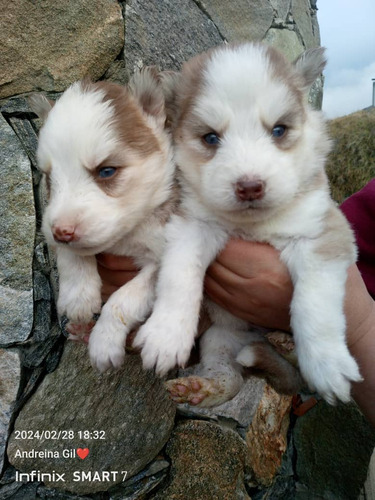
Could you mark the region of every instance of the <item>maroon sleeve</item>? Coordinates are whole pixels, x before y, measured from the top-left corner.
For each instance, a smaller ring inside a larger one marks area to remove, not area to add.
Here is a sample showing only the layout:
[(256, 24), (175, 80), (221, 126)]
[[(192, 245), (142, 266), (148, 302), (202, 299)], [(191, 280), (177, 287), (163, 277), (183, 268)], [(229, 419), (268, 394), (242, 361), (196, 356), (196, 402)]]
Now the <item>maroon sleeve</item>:
[(375, 178), (361, 190), (350, 197), (341, 204), (341, 209), (350, 223), (355, 233), (359, 253), (357, 264), (369, 292), (374, 299), (375, 297)]

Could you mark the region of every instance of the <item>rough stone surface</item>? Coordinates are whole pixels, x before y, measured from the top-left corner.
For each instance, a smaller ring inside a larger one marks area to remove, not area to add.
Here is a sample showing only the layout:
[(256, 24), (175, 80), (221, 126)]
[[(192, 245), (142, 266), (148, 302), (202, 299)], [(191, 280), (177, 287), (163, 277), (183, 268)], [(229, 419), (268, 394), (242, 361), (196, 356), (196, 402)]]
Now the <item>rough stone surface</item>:
[(291, 31), (286, 29), (282, 30), (277, 28), (271, 28), (267, 33), (263, 41), (277, 48), (287, 57), (289, 61), (292, 61), (298, 57), (305, 49), (302, 43), (298, 37), (295, 31)]
[(297, 29), (306, 48), (310, 48), (318, 46), (320, 43), (320, 36), (319, 31), (317, 28), (317, 24), (314, 22), (316, 17), (316, 12), (312, 16), (311, 12), (310, 1), (308, 0), (292, 0), (292, 13), (295, 24), (296, 22)]
[(312, 500), (318, 498), (330, 500), (356, 500), (366, 479), (367, 470), (375, 444), (375, 429), (371, 428), (359, 411), (354, 405), (346, 405), (340, 404), (335, 407), (330, 406), (321, 400), (315, 407), (297, 420), (294, 431), (294, 443), (297, 458), (296, 471), (299, 482), (297, 500)]
[(95, 79), (100, 77), (119, 53), (124, 43), (124, 24), (119, 3), (112, 0), (81, 0), (75, 3), (70, 0), (30, 2), (26, 4), (24, 0), (13, 0), (3, 9), (0, 28), (3, 43), (2, 54), (2, 67), (8, 70), (3, 71), (0, 81), (0, 98), (40, 89), (47, 90), (62, 90), (74, 81), (88, 75)]
[(208, 500), (225, 499), (232, 500), (249, 499), (244, 486), (244, 471), (246, 467), (246, 446), (242, 439), (232, 430), (223, 428), (213, 423), (195, 420), (189, 420), (180, 423), (176, 426), (168, 443), (166, 451), (171, 460), (171, 482), (166, 488), (161, 490), (154, 498), (158, 500), (168, 500), (203, 499)]
[(0, 186), (0, 244), (1, 248), (0, 271), (0, 344), (5, 345), (15, 342), (25, 340), (30, 334), (33, 321), (33, 297), (32, 264), (35, 234), (35, 213), (30, 162), (12, 129), (0, 114), (0, 160), (2, 179)]
[(271, 25), (274, 17), (273, 9), (269, 2), (261, 0), (238, 0), (234, 2), (224, 2), (221, 0), (202, 0), (200, 3), (219, 30), (221, 34), (227, 41), (232, 42), (255, 40), (261, 40), (264, 36)]
[(270, 486), (281, 466), (283, 455), (287, 448), (287, 433), (289, 425), (289, 416), (292, 400), (291, 396), (283, 396), (274, 391), (270, 386), (266, 385), (263, 396), (246, 437), (249, 453), (249, 461), (257, 483), (266, 486)]
[(126, 4), (126, 26), (125, 51), (127, 79), (135, 70), (145, 65), (156, 64), (162, 69), (179, 70), (183, 62), (200, 52), (222, 43), (223, 39), (213, 23), (192, 0), (165, 0), (154, 2), (147, 2), (140, 0), (129, 0)]
[(271, 5), (275, 10), (277, 14), (277, 18), (282, 19), (284, 22), (286, 19), (288, 14), (289, 14), (291, 7), (291, 1), (293, 0), (270, 0)]
[(170, 464), (165, 460), (161, 458), (157, 458), (152, 464), (131, 479), (110, 489), (110, 500), (123, 500), (127, 499), (132, 500), (142, 500), (146, 498), (153, 498), (149, 496), (151, 492), (155, 490), (162, 481), (165, 480)]
[(9, 430), (12, 420), (12, 415), (16, 400), (20, 384), (21, 370), (21, 366), (19, 354), (17, 350), (9, 349), (8, 350), (0, 349), (0, 371), (1, 375), (0, 384), (0, 474), (2, 470), (4, 462), (4, 457)]
[[(65, 472), (65, 482), (45, 481), (46, 486), (58, 488), (80, 494), (107, 490), (110, 486), (123, 480), (121, 474), (105, 483), (85, 481), (73, 482), (73, 471), (127, 471), (127, 479), (137, 473), (156, 456), (167, 440), (174, 424), (175, 407), (169, 400), (161, 381), (142, 369), (139, 356), (128, 355), (124, 368), (117, 372), (99, 375), (91, 368), (86, 346), (68, 342), (57, 370), (45, 378), (35, 394), (25, 406), (16, 421), (15, 428), (8, 445), (8, 459), (14, 466), (24, 472), (39, 470), (45, 473), (50, 473), (54, 470), (59, 473)], [(54, 440), (45, 435), (38, 440), (16, 440), (16, 430), (44, 431), (42, 430), (73, 431), (75, 437), (64, 439), (62, 435)], [(37, 450), (55, 452), (55, 458), (16, 458), (17, 450), (24, 451)], [(77, 433), (84, 430), (97, 431), (103, 439), (89, 439)], [(89, 448), (89, 454), (83, 461), (75, 453), (78, 448)], [(63, 458), (63, 450), (69, 450), (74, 456), (70, 458)]]

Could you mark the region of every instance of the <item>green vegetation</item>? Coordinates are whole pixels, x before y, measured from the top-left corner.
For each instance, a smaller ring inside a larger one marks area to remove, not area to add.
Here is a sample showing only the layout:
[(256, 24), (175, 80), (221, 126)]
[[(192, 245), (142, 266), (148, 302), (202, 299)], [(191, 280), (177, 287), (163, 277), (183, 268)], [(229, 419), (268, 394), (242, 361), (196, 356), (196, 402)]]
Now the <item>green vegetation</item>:
[(326, 169), (331, 184), (332, 198), (340, 203), (353, 193), (359, 190), (373, 178), (375, 178), (375, 108), (358, 112), (329, 121), (328, 124), (329, 130), (334, 146), (327, 162)]

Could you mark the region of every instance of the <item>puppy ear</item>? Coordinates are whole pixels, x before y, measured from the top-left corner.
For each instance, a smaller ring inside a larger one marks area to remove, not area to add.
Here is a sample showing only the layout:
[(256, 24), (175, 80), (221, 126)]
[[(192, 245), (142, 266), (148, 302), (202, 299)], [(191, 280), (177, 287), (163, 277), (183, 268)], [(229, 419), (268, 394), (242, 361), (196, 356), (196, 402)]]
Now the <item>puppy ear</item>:
[(145, 67), (133, 75), (129, 82), (128, 88), (132, 94), (137, 100), (145, 113), (155, 118), (159, 124), (164, 125), (166, 119), (165, 100), (163, 89), (160, 78), (160, 74), (156, 67), (151, 66), (149, 67)]
[(168, 102), (173, 102), (175, 97), (177, 87), (181, 79), (181, 75), (179, 72), (171, 71), (162, 71), (159, 76), (167, 105), (168, 105)]
[(162, 71), (160, 74), (160, 78), (165, 99), (165, 103), (167, 119), (167, 125), (169, 126), (173, 123), (177, 116), (177, 112), (176, 93), (181, 80), (181, 73), (173, 71)]
[(310, 49), (300, 55), (294, 62), (295, 67), (298, 73), (302, 80), (302, 88), (307, 91), (313, 83), (321, 74), (325, 66), (327, 61), (325, 55), (325, 48), (321, 47)]
[(45, 121), (48, 115), (54, 104), (54, 101), (48, 99), (42, 94), (32, 94), (27, 100), (30, 107), (33, 112), (40, 118)]

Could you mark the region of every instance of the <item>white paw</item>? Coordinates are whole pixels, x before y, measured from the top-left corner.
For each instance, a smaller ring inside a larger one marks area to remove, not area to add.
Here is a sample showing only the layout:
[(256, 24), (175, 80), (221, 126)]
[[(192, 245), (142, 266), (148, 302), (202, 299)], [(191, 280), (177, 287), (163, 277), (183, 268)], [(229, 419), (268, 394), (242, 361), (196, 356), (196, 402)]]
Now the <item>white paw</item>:
[(99, 317), (99, 320), (92, 331), (89, 340), (89, 354), (92, 366), (100, 371), (101, 373), (111, 368), (118, 369), (123, 365), (125, 354), (125, 347), (126, 335), (124, 331), (109, 323), (101, 322)]
[(335, 404), (337, 399), (346, 402), (350, 401), (351, 382), (360, 382), (362, 379), (356, 362), (349, 352), (344, 342), (323, 342), (318, 339), (315, 344), (309, 346), (302, 349), (300, 345), (297, 351), (300, 370), (305, 380), (312, 390), (316, 390), (329, 404)]
[(174, 321), (170, 314), (153, 314), (150, 318), (139, 330), (133, 343), (134, 347), (142, 348), (141, 353), (144, 369), (154, 369), (159, 376), (165, 375), (170, 370), (177, 366), (184, 367), (189, 359), (190, 353), (194, 343), (194, 332), (189, 332), (183, 328), (184, 321)]
[(89, 286), (83, 287), (77, 287), (73, 290), (62, 285), (60, 289), (57, 305), (58, 311), (60, 315), (64, 314), (74, 323), (90, 323), (94, 315), (100, 312), (102, 303), (100, 289), (98, 290), (94, 286), (91, 290)]

